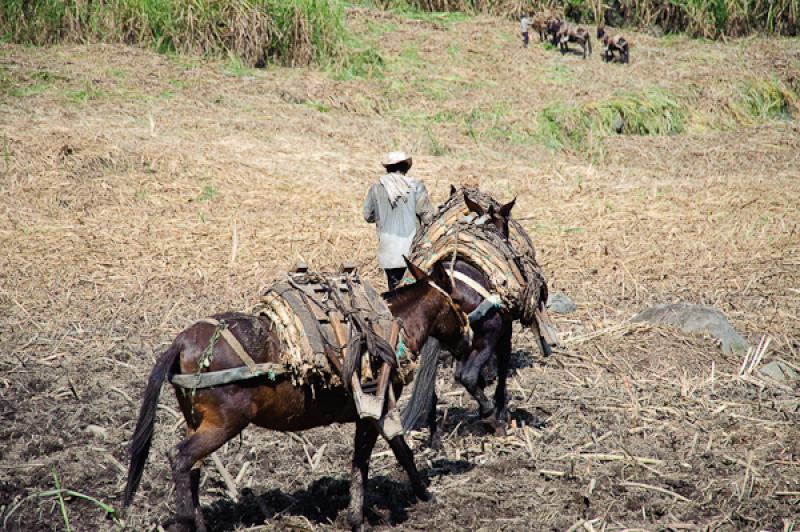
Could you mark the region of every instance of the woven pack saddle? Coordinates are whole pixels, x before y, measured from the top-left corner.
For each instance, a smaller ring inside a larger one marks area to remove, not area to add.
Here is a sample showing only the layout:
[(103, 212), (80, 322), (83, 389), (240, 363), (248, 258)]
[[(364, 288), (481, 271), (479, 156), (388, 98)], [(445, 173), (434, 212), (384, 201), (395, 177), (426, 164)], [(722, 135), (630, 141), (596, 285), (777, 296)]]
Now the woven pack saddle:
[(406, 347), (401, 337), (401, 324), (392, 315), (386, 303), (370, 284), (361, 280), (352, 265), (343, 265), (337, 273), (310, 273), (306, 264), (300, 263), (285, 278), (269, 287), (249, 314), (268, 318), (281, 342), (281, 363), (255, 363), (225, 324), (213, 319), (200, 320), (217, 326), (207, 351), (213, 352), (213, 343), (222, 338), (242, 359), (243, 367), (211, 372), (203, 371), (211, 362), (202, 360), (197, 374), (173, 375), (172, 383), (188, 389), (206, 388), (232, 382), (266, 376), (270, 381), (288, 377), (296, 385), (331, 387), (344, 386), (351, 391), (359, 418), (375, 418), (387, 439), (403, 432), (391, 381), (396, 378), (406, 384), (412, 379), (416, 365), (413, 354)]
[(546, 307), (548, 288), (540, 266), (536, 260), (536, 252), (532, 241), (525, 230), (517, 220), (510, 218), (508, 241), (488, 221), (488, 215), (481, 216), (470, 210), (465, 201), (465, 195), (488, 212), (491, 205), (496, 213), (502, 207), (490, 196), (477, 189), (465, 188), (453, 194), (440, 207), (430, 222), (419, 229), (412, 244), (411, 261), (428, 271), (439, 261), (451, 261), (457, 258), (468, 262), (488, 276), (492, 292), (488, 293), (483, 287), (468, 277), (450, 268), (446, 269), (454, 278), (463, 282), (484, 297), (484, 302), (470, 317), (470, 322), (479, 319), (494, 306), (511, 319), (519, 319), (524, 326), (537, 326), (541, 335), (552, 345), (558, 344), (557, 334), (547, 314)]

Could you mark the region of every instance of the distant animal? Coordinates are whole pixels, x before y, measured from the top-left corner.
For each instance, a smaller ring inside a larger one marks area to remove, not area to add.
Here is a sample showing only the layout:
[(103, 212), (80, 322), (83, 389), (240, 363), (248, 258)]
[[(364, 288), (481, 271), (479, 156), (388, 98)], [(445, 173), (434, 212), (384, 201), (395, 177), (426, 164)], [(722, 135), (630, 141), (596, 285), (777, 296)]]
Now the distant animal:
[(597, 26), (597, 39), (603, 46), (603, 50), (602, 57), (605, 62), (612, 62), (615, 58), (615, 54), (618, 54), (619, 62), (625, 64), (629, 63), (629, 43), (622, 35), (611, 35), (607, 33), (604, 25)]
[[(195, 390), (176, 387), (176, 395), (187, 426), (187, 436), (167, 453), (176, 487), (176, 528), (181, 531), (207, 531), (198, 499), (200, 462), (252, 423), (265, 428), (282, 431), (296, 431), (337, 423), (356, 422), (354, 453), (352, 464), (348, 523), (355, 529), (362, 528), (364, 497), (370, 456), (380, 430), (375, 420), (359, 417), (353, 397), (342, 385), (313, 390), (310, 384), (296, 384), (289, 378), (272, 379), (266, 375)], [(207, 321), (200, 321), (185, 329), (158, 359), (150, 374), (130, 448), (131, 457), (124, 497), (125, 507), (130, 503), (140, 482), (153, 437), (157, 406), (163, 381), (175, 375), (201, 374), (204, 367), (213, 373), (243, 366), (236, 348), (228, 341), (216, 341), (220, 330)], [(466, 316), (453, 302), (449, 294), (453, 288), (452, 279), (440, 268), (429, 276), (409, 262), (408, 266), (416, 282), (383, 295), (393, 316), (400, 321), (405, 349), (412, 353), (419, 352), (429, 335), (461, 355), (467, 353), (470, 347), (469, 323)], [(264, 316), (230, 312), (213, 317), (218, 322), (225, 324), (235, 343), (257, 364), (279, 363), (285, 348), (277, 326)], [(414, 494), (423, 501), (431, 498), (416, 468), (412, 453), (401, 433), (390, 438), (388, 442), (395, 456), (410, 478)], [(403, 384), (397, 381), (393, 383), (393, 392), (399, 397)]]
[(533, 17), (531, 27), (539, 33), (540, 42), (544, 42), (546, 37), (548, 24), (557, 19), (556, 15), (547, 11), (543, 11), (535, 14)]
[(555, 20), (548, 25), (548, 34), (552, 36), (552, 44), (558, 46), (562, 54), (567, 53), (569, 49), (568, 43), (573, 42), (577, 44), (581, 47), (584, 60), (588, 54), (591, 55), (592, 51), (591, 40), (589, 31), (582, 27), (569, 25), (562, 21)]

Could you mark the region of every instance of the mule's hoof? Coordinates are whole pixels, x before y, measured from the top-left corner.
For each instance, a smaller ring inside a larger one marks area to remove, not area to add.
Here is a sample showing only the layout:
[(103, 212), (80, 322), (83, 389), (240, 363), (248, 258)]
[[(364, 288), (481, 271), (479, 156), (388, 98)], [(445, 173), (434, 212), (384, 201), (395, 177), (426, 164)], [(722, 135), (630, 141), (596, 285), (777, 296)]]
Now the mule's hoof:
[(487, 417), (482, 419), (485, 430), (488, 434), (501, 437), (506, 436), (506, 422), (497, 419), (493, 417)]
[(363, 532), (365, 529), (363, 519), (356, 520), (352, 515), (348, 514), (347, 521), (351, 531), (354, 532)]
[(442, 450), (442, 442), (441, 435), (437, 434), (431, 437), (428, 442), (428, 447), (432, 450), (437, 453)]
[(428, 503), (435, 503), (436, 501), (436, 497), (426, 489), (425, 490), (417, 494), (417, 497), (422, 501)]

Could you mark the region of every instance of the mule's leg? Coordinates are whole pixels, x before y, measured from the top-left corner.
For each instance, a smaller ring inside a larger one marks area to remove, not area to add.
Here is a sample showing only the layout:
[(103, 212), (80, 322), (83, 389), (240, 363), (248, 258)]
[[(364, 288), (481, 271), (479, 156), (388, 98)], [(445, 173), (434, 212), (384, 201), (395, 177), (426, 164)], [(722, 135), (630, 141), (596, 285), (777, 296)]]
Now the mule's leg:
[(199, 500), (199, 488), (201, 472), (200, 464), (199, 462), (190, 470), (190, 481), (191, 487), (192, 503), (194, 510), (194, 515), (195, 525), (197, 532), (204, 532), (207, 530), (201, 506)]
[(502, 318), (496, 314), (486, 319), (477, 324), (471, 352), (457, 377), (462, 384), (478, 403), (480, 417), (485, 420), (494, 414), (494, 403), (487, 398), (483, 390), (485, 383), (481, 377), (481, 370), (494, 352), (502, 330)]
[[(199, 500), (193, 478), (192, 467), (201, 460), (216, 450), (243, 429), (246, 423), (230, 424), (231, 418), (225, 417), (229, 424), (222, 423), (216, 424), (204, 420), (195, 431), (168, 452), (168, 456), (176, 487), (176, 522), (178, 530), (197, 530), (201, 532), (205, 532), (205, 526), (199, 505)], [(199, 485), (199, 469), (195, 480)], [(199, 513), (201, 519), (196, 519)]]
[(348, 523), (352, 530), (363, 530), (363, 514), (365, 494), (364, 492), (368, 476), (369, 460), (378, 435), (378, 429), (376, 423), (360, 419), (356, 421), (356, 428), (353, 461), (351, 470), (350, 503), (347, 517)]
[(474, 343), (481, 344), (478, 348), (473, 344), (473, 350), (458, 376), (458, 380), (462, 384), (478, 403), (479, 414), (481, 418), (485, 419), (491, 416), (494, 410), (494, 405), (491, 400), (486, 397), (483, 388), (485, 384), (481, 378), (481, 369), (488, 361), (494, 351), (494, 342), (488, 343), (485, 340)]
[(402, 434), (400, 434), (391, 439), (389, 443), (394, 455), (409, 477), (414, 493), (421, 501), (430, 501), (431, 495), (426, 488), (415, 465), (413, 454), (411, 450), (406, 443)]
[(512, 329), (510, 324), (504, 324), (504, 329), (501, 337), (498, 342), (496, 349), (497, 357), (497, 381), (494, 398), (495, 410), (495, 434), (503, 437), (506, 433), (507, 399), (506, 395), (507, 387), (507, 375), (510, 362), (511, 352)]

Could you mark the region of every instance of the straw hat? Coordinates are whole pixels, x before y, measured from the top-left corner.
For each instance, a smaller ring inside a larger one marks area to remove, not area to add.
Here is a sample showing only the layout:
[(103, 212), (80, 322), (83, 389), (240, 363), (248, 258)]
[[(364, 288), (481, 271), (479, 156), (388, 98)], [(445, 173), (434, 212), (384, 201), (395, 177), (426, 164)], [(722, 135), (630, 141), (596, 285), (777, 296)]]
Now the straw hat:
[(385, 167), (391, 166), (405, 162), (408, 162), (410, 166), (412, 162), (412, 157), (404, 152), (402, 151), (394, 151), (388, 153), (384, 158), (381, 164)]

